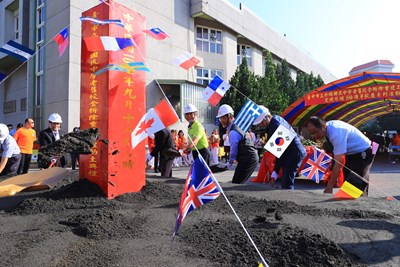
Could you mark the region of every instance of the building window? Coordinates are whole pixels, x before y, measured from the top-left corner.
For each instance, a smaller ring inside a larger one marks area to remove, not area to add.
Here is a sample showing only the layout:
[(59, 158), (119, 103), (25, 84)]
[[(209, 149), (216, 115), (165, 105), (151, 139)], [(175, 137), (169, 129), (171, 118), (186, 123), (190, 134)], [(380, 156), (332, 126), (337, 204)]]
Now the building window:
[(207, 86), (212, 80), (216, 75), (221, 76), (219, 77), (223, 78), (223, 71), (221, 70), (211, 69), (201, 68), (197, 68), (197, 77), (196, 82), (203, 85)]
[(201, 27), (197, 27), (196, 43), (197, 49), (197, 50), (207, 52), (219, 54), (222, 54), (222, 32), (218, 30), (214, 29), (207, 28)]
[(20, 23), (19, 16), (19, 11), (18, 8), (15, 12), (14, 10), (14, 40), (18, 40), (19, 38)]
[[(45, 50), (44, 46), (45, 38), (45, 27), (44, 29), (45, 21), (45, 0), (37, 0), (36, 9), (36, 55), (35, 60), (36, 60), (35, 64), (36, 68), (35, 90), (34, 105), (39, 107), (42, 103), (43, 81), (44, 66), (45, 60)], [(39, 118), (34, 118), (37, 120)]]
[(4, 102), (3, 111), (4, 115), (5, 114), (16, 112), (16, 100), (11, 100), (13, 101)]
[(22, 111), (26, 111), (27, 107), (26, 105), (27, 103), (27, 98), (22, 98), (20, 101), (20, 110)]
[(237, 47), (237, 63), (239, 66), (242, 62), (242, 59), (245, 58), (247, 59), (247, 63), (250, 68), (252, 65), (252, 60), (251, 56), (252, 54), (251, 47), (249, 46), (238, 44)]

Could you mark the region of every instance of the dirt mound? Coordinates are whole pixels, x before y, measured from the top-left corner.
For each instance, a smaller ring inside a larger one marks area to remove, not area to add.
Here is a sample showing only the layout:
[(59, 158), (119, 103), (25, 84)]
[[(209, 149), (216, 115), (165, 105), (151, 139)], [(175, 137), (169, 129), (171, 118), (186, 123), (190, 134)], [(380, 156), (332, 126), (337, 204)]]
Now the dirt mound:
[[(0, 214), (0, 222), (4, 226), (0, 236), (3, 244), (0, 248), (0, 252), (8, 266), (24, 266), (24, 260), (32, 256), (23, 251), (28, 247), (30, 252), (50, 249), (59, 262), (58, 266), (78, 265), (82, 263), (101, 265), (118, 265), (122, 266), (126, 263), (140, 260), (160, 266), (184, 266), (188, 263), (194, 265), (206, 262), (208, 266), (257, 266), (258, 256), (253, 247), (222, 197), (189, 214), (182, 224), (179, 234), (172, 243), (171, 238), (175, 217), (183, 186), (161, 182), (148, 182), (141, 192), (122, 195), (112, 200), (106, 200), (98, 186), (86, 180), (77, 180), (77, 173), (72, 173), (55, 189), (24, 200), (19, 206), (7, 213)], [(385, 212), (320, 208), (312, 206), (302, 206), (290, 201), (262, 200), (246, 196), (242, 194), (230, 192), (229, 198), (261, 252), (271, 266), (364, 266), (361, 260), (322, 235), (289, 224), (282, 215), (294, 213), (304, 214), (318, 220), (319, 216), (352, 219), (379, 219), (383, 221), (392, 217)], [(25, 229), (23, 235), (7, 234), (5, 229), (11, 228), (10, 233), (14, 231), (12, 221), (18, 221)], [(62, 245), (63, 241), (72, 245), (67, 249)], [(49, 265), (33, 264), (32, 266), (53, 266)]]

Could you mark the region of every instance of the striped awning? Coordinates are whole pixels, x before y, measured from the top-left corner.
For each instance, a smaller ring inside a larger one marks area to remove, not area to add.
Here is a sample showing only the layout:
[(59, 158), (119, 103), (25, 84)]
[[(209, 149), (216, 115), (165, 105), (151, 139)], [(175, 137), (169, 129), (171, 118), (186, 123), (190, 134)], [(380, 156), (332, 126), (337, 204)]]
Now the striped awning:
[(302, 127), (308, 118), (312, 116), (319, 116), (327, 120), (341, 120), (357, 127), (366, 122), (374, 118), (384, 115), (396, 112), (400, 112), (400, 73), (364, 72), (335, 81), (320, 87), (302, 97), (292, 104), (281, 114), (288, 122), (294, 126)]

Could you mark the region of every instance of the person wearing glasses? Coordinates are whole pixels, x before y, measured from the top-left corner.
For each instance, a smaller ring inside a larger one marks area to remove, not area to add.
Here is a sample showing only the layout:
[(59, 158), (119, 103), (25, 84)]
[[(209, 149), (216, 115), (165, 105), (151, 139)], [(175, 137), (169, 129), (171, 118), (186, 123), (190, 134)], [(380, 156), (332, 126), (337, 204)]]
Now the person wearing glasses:
[[(312, 137), (316, 140), (323, 140), (326, 136), (326, 141), (333, 146), (333, 156), (335, 163), (332, 172), (331, 178), (327, 184), (324, 193), (332, 193), (332, 189), (336, 185), (340, 170), (343, 165), (345, 166), (343, 170), (344, 180), (347, 181), (364, 192), (364, 196), (368, 196), (368, 189), (369, 173), (373, 161), (373, 157), (371, 145), (371, 140), (355, 127), (342, 121), (337, 120), (333, 120), (326, 122), (320, 117), (313, 116), (306, 122), (305, 126)], [(342, 159), (345, 154), (345, 163), (344, 165)]]
[[(61, 128), (62, 120), (61, 116), (57, 113), (53, 113), (48, 117), (49, 126), (48, 128), (44, 130), (39, 133), (39, 142), (41, 147), (55, 142), (65, 135), (65, 133)], [(60, 163), (61, 167), (64, 167), (66, 164), (65, 157), (61, 157), (61, 158), (56, 160)], [(38, 166), (41, 168), (47, 168), (50, 166)], [(38, 162), (42, 162), (39, 159)]]
[(220, 106), (217, 116), (218, 119), (221, 124), (229, 133), (230, 151), (229, 160), (226, 164), (226, 169), (230, 169), (233, 163), (236, 162), (238, 163), (233, 177), (232, 179), (232, 183), (239, 184), (244, 183), (252, 174), (257, 166), (258, 158), (257, 151), (250, 135), (243, 131), (235, 125), (234, 120), (234, 112), (231, 106), (225, 104)]
[(33, 151), (33, 145), (37, 138), (36, 137), (36, 131), (33, 129), (34, 125), (34, 120), (31, 118), (27, 118), (25, 121), (25, 126), (18, 129), (14, 135), (14, 139), (15, 139), (21, 151), (21, 159), (20, 163), (17, 174), (23, 174), (28, 173)]

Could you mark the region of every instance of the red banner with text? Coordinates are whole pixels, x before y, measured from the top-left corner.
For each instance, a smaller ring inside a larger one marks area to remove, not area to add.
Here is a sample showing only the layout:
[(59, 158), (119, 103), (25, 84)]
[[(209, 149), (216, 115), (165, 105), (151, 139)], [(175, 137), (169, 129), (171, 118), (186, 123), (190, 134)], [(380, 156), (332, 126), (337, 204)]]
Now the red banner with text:
[(400, 84), (387, 84), (381, 85), (377, 85), (367, 86), (355, 88), (346, 88), (334, 90), (323, 92), (311, 92), (305, 96), (305, 105), (308, 106), (320, 104), (324, 104), (338, 102), (344, 102), (364, 100), (371, 99), (381, 98), (382, 99), (386, 98), (399, 97), (400, 95)]
[[(111, 70), (100, 73), (95, 72), (110, 64), (121, 64), (133, 62), (144, 62), (145, 48), (145, 39), (142, 31), (145, 27), (145, 18), (139, 14), (113, 1), (107, 1), (82, 13), (82, 17), (89, 17), (104, 20), (122, 20), (124, 27), (114, 24), (99, 25), (86, 20), (82, 22), (81, 77), (81, 96), (80, 125), (82, 129), (96, 127), (100, 129), (101, 136), (92, 151), (92, 155), (80, 155), (80, 177), (85, 178), (99, 185), (108, 198), (113, 198), (123, 193), (139, 191), (145, 184), (145, 146), (144, 142), (132, 149), (131, 142), (131, 133), (146, 111), (145, 98), (145, 73), (140, 71), (127, 72)], [(98, 51), (88, 51), (85, 42), (85, 38), (103, 36), (134, 39), (136, 45), (117, 51), (104, 51), (100, 45)]]

